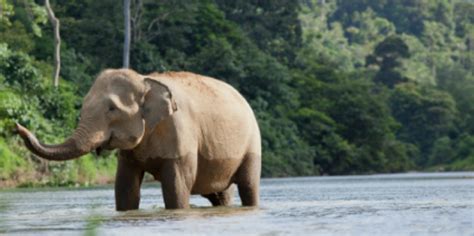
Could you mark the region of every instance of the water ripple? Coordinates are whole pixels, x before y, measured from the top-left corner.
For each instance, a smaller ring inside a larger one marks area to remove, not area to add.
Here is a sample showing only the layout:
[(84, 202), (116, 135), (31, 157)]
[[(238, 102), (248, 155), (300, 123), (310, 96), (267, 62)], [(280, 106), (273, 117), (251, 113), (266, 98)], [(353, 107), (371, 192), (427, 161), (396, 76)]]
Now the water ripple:
[(474, 235), (474, 173), (378, 175), (373, 176), (317, 177), (276, 179), (262, 179), (261, 198), (261, 207), (257, 209), (237, 206), (240, 202), (236, 194), (234, 198), (235, 206), (214, 208), (203, 197), (193, 196), (191, 200), (192, 208), (187, 210), (165, 211), (160, 189), (156, 184), (146, 185), (142, 191), (141, 210), (125, 212), (115, 212), (114, 207), (113, 187), (77, 189), (24, 189), (0, 191), (0, 205), (5, 207), (0, 213), (0, 234), (33, 235), (80, 235), (89, 230), (95, 230), (98, 235), (119, 235), (128, 234), (153, 235), (157, 233), (169, 235), (191, 234), (196, 235), (294, 235), (312, 235), (316, 234), (333, 235), (349, 234), (354, 235)]

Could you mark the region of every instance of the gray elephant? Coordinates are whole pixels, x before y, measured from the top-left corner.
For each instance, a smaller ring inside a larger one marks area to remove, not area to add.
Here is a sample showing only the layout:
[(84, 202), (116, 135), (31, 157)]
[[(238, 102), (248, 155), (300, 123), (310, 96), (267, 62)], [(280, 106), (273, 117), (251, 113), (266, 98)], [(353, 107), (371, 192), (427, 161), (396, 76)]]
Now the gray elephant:
[(48, 145), (40, 143), (30, 131), (18, 124), (17, 129), (25, 144), (33, 153), (45, 159), (60, 161), (74, 159), (94, 150), (109, 149), (120, 149), (116, 177), (115, 188), (116, 210), (121, 211), (138, 209), (140, 198), (140, 188), (145, 171), (151, 174), (161, 183), (166, 209), (188, 208), (190, 194), (199, 194), (209, 199), (214, 206), (230, 204), (232, 196), (230, 185), (236, 183), (243, 206), (257, 206), (259, 202), (259, 189), (261, 166), (261, 141), (259, 128), (252, 109), (242, 96), (228, 84), (212, 78), (186, 72), (172, 72), (143, 75), (127, 69), (107, 69), (100, 74), (84, 99), (78, 126), (70, 138), (60, 145)]

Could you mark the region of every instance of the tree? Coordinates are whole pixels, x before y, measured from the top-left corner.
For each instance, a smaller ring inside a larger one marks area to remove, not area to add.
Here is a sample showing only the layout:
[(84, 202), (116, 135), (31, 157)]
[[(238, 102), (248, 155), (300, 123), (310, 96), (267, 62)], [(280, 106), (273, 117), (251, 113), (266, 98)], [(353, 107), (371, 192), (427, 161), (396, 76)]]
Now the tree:
[(363, 12), (353, 14), (352, 25), (346, 29), (346, 33), (348, 40), (352, 43), (362, 44), (367, 44), (379, 42), (388, 36), (395, 32), (395, 26), (391, 22), (384, 18), (378, 17), (373, 10), (369, 8), (369, 9)]
[(295, 57), (295, 50), (301, 46), (302, 40), (302, 31), (299, 19), (299, 13), (300, 5), (297, 1), (289, 0), (256, 1), (240, 0), (229, 1), (227, 0), (216, 0), (216, 3), (225, 14), (226, 19), (237, 23), (242, 29), (254, 42), (260, 49), (278, 59), (278, 61), (284, 64), (291, 64)]
[(58, 88), (59, 80), (59, 76), (61, 65), (61, 58), (60, 53), (61, 41), (59, 29), (60, 27), (60, 22), (56, 17), (51, 7), (49, 0), (45, 0), (45, 6), (47, 10), (48, 16), (53, 26), (54, 30), (54, 42), (55, 46), (54, 67), (54, 87)]
[(452, 20), (451, 20), (453, 11), (451, 6), (454, 1), (440, 0), (354, 0), (337, 0), (337, 9), (331, 17), (329, 22), (340, 21), (346, 28), (354, 25), (353, 18), (354, 14), (358, 14), (365, 11), (370, 8), (379, 16), (391, 21), (396, 27), (397, 33), (406, 33), (418, 36), (423, 32), (424, 26), (423, 21), (428, 20), (435, 20), (449, 27), (452, 27)]
[(124, 36), (123, 57), (123, 65), (124, 69), (129, 67), (130, 49), (131, 34), (130, 13), (130, 0), (124, 0), (123, 5), (124, 3)]
[(12, 24), (11, 23), (9, 18), (14, 14), (13, 5), (12, 5), (6, 0), (0, 0), (0, 27), (4, 26), (8, 26)]
[(402, 82), (406, 82), (408, 79), (402, 75), (402, 74), (399, 70), (402, 65), (402, 59), (409, 58), (410, 54), (408, 46), (401, 37), (397, 36), (389, 36), (383, 41), (377, 45), (375, 49), (373, 54), (368, 56), (366, 60), (366, 65), (369, 66), (376, 65), (379, 69), (375, 77), (375, 81), (383, 84), (391, 88), (398, 84)]
[(447, 136), (453, 131), (457, 113), (456, 103), (450, 94), (436, 89), (432, 87), (420, 86), (411, 83), (407, 83), (402, 85), (397, 86), (390, 97), (390, 104), (393, 115), (402, 126), (397, 133), (398, 138), (405, 142), (414, 144), (418, 146), (421, 152), (421, 159), (416, 160), (417, 164), (425, 167), (428, 163), (428, 158), (435, 142), (439, 138)]

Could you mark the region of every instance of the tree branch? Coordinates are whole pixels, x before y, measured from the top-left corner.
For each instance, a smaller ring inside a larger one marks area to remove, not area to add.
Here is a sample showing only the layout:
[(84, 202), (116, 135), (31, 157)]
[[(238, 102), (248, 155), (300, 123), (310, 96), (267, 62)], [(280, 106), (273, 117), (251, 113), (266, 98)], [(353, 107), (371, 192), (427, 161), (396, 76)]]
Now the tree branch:
[(142, 23), (141, 22), (142, 17), (143, 13), (142, 8), (143, 10), (143, 4), (142, 0), (134, 0), (131, 4), (131, 8), (133, 9), (133, 13), (131, 17), (132, 29), (132, 38), (137, 41), (137, 42), (141, 40), (141, 33), (140, 28)]

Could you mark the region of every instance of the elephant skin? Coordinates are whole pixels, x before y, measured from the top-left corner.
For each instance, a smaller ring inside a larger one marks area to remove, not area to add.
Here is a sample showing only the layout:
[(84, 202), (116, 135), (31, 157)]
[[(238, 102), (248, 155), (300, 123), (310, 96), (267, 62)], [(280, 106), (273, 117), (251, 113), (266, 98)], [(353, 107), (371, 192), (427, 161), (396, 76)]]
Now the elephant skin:
[(257, 206), (259, 202), (259, 187), (261, 167), (261, 141), (259, 128), (252, 109), (239, 92), (229, 85), (216, 79), (187, 72), (171, 72), (142, 75), (128, 69), (107, 69), (99, 75), (84, 99), (79, 123), (75, 131), (64, 143), (56, 145), (46, 145), (39, 142), (33, 134), (18, 123), (17, 128), (27, 147), (35, 154), (46, 159), (61, 161), (77, 158), (84, 154), (94, 150), (109, 149), (119, 149), (118, 164), (115, 186), (116, 210), (121, 211), (139, 209), (140, 189), (145, 171), (152, 174), (161, 184), (166, 209), (188, 208), (190, 194), (199, 194), (207, 198), (215, 206), (231, 204), (232, 194), (231, 184), (236, 183), (243, 206)]

